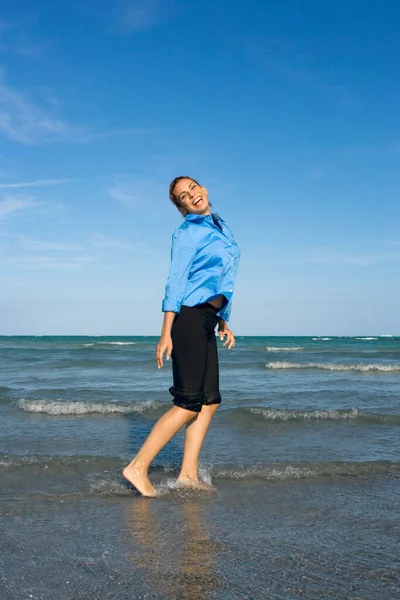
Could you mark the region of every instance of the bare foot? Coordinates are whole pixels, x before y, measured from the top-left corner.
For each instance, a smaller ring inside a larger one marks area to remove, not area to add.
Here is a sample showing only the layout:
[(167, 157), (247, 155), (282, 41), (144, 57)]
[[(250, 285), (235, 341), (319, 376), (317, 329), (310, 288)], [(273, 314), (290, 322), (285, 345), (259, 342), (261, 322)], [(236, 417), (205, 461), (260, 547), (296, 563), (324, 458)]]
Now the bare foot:
[(149, 479), (147, 473), (143, 470), (141, 470), (132, 463), (124, 469), (122, 473), (125, 478), (144, 496), (153, 497), (158, 495), (155, 489)]
[(200, 482), (196, 476), (196, 478), (187, 476), (180, 475), (177, 480), (178, 487), (184, 487), (189, 488), (206, 491), (215, 491), (215, 487), (211, 484), (204, 482)]

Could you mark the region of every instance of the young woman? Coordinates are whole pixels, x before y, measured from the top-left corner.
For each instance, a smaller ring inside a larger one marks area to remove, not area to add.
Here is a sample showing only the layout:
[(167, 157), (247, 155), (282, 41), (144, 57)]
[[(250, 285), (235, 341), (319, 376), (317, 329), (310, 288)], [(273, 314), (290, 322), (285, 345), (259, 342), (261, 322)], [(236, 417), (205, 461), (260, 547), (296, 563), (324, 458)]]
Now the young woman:
[(183, 460), (178, 480), (181, 485), (201, 486), (198, 479), (198, 464), (200, 452), (209, 426), (221, 400), (219, 389), (219, 373), (215, 331), (217, 325), (220, 338), (229, 349), (235, 347), (235, 338), (227, 323), (230, 313), (236, 273), (240, 256), (240, 251), (231, 231), (219, 215), (211, 213), (207, 190), (191, 177), (176, 177), (170, 185), (170, 199), (185, 218), (184, 222), (174, 233), (172, 242), (171, 265), (163, 302), (164, 322), (156, 353), (157, 368), (162, 368), (164, 355), (173, 360), (173, 385), (169, 390), (173, 398), (174, 406), (158, 420), (139, 452), (122, 473), (144, 496), (155, 496), (156, 492), (147, 475), (150, 463), (160, 451), (182, 427), (186, 425)]

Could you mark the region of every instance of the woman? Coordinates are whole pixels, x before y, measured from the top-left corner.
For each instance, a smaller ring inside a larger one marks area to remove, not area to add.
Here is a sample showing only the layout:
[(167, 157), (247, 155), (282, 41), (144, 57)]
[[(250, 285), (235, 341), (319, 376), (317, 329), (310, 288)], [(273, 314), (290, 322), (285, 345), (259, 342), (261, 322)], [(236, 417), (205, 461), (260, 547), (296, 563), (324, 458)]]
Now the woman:
[(162, 368), (164, 355), (173, 360), (173, 385), (169, 390), (173, 397), (174, 406), (158, 420), (139, 452), (122, 473), (144, 496), (155, 496), (156, 492), (147, 475), (149, 466), (153, 459), (181, 428), (186, 425), (183, 460), (178, 480), (181, 485), (200, 486), (198, 478), (198, 464), (200, 452), (209, 426), (221, 400), (219, 389), (219, 374), (215, 330), (217, 325), (220, 338), (229, 349), (235, 347), (235, 338), (227, 323), (230, 313), (234, 284), (240, 253), (231, 231), (219, 216), (211, 213), (207, 190), (191, 177), (176, 177), (170, 185), (170, 199), (186, 219), (173, 235), (170, 270), (163, 302), (164, 321), (156, 353), (157, 368)]

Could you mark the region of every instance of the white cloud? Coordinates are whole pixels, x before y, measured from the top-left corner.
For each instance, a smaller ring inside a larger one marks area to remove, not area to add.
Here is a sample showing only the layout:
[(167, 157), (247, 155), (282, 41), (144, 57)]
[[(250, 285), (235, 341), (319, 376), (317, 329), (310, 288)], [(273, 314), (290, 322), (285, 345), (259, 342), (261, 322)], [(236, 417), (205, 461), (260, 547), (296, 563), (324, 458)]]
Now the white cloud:
[(132, 243), (120, 240), (107, 237), (100, 234), (95, 234), (89, 241), (90, 244), (95, 247), (101, 249), (114, 249), (132, 251), (138, 248), (136, 245)]
[(384, 155), (393, 155), (400, 154), (400, 140), (395, 140), (382, 144), (373, 143), (350, 147), (345, 150), (345, 155), (351, 157), (374, 157)]
[(128, 181), (126, 182), (116, 183), (113, 187), (109, 188), (108, 192), (111, 197), (127, 207), (135, 207), (146, 203), (159, 202), (160, 198), (165, 198), (167, 194), (167, 187), (164, 185), (146, 182), (144, 181)]
[(0, 50), (3, 52), (9, 52), (31, 58), (39, 58), (43, 52), (49, 45), (49, 41), (33, 39), (30, 32), (28, 33), (23, 31), (29, 23), (23, 19), (15, 19), (8, 22), (0, 21)]
[(6, 262), (14, 269), (33, 270), (72, 270), (74, 271), (81, 270), (88, 264), (98, 260), (94, 257), (88, 256), (81, 256), (69, 257), (66, 259), (53, 256), (39, 255), (19, 255), (19, 256), (11, 258)]
[(301, 265), (310, 264), (321, 265), (325, 264), (330, 265), (369, 266), (373, 266), (385, 261), (398, 261), (400, 258), (400, 253), (392, 252), (379, 252), (362, 254), (342, 253), (338, 251), (325, 252), (316, 247), (311, 255), (298, 256), (278, 259), (252, 260), (242, 260), (241, 265), (255, 266), (268, 265)]
[(30, 199), (26, 199), (10, 196), (1, 201), (0, 202), (0, 220), (4, 219), (9, 216), (16, 212), (20, 211), (25, 208), (31, 207), (38, 204), (34, 202)]
[(39, 240), (25, 236), (18, 235), (18, 240), (23, 247), (29, 250), (43, 251), (50, 250), (60, 252), (74, 252), (81, 251), (85, 249), (83, 245), (78, 245), (66, 242), (60, 242), (43, 240)]
[[(50, 103), (48, 98), (43, 98), (42, 105), (34, 102), (26, 95), (6, 84), (0, 69), (0, 134), (13, 141), (28, 145), (58, 142), (80, 143), (93, 142), (117, 136), (133, 136), (154, 135), (159, 129), (139, 127), (113, 128), (102, 127), (101, 130), (87, 127), (79, 127), (57, 117), (56, 112), (58, 108), (58, 103), (53, 97)], [(52, 183), (63, 182), (68, 180), (57, 180)], [(43, 183), (39, 185), (47, 185)]]
[(315, 69), (312, 59), (304, 52), (286, 39), (276, 37), (262, 36), (253, 36), (246, 37), (243, 43), (246, 49), (260, 65), (264, 69), (273, 77), (287, 81), (288, 83), (312, 94), (318, 94), (346, 109), (355, 110), (359, 105), (359, 98), (352, 87), (338, 84), (329, 81)]
[(0, 183), (0, 189), (20, 188), (33, 187), (38, 187), (56, 185), (62, 184), (71, 181), (70, 179), (47, 179), (45, 180), (37, 180), (29, 182), (2, 183)]
[(34, 103), (27, 97), (4, 82), (4, 77), (0, 76), (0, 132), (6, 137), (11, 140), (25, 144), (35, 144), (47, 142), (62, 141), (80, 141), (88, 135), (83, 130), (51, 115), (47, 109), (42, 108)]
[(115, 12), (115, 18), (114, 23), (109, 29), (110, 31), (125, 34), (146, 30), (157, 25), (163, 17), (168, 4), (165, 0), (120, 0), (113, 5)]

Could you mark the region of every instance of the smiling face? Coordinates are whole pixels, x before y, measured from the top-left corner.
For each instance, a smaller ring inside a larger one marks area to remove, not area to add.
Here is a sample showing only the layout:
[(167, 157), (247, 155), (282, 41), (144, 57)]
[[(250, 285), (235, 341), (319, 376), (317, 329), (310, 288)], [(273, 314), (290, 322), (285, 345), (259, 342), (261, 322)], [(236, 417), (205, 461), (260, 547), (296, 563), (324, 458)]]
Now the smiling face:
[(181, 213), (185, 215), (189, 213), (201, 215), (207, 215), (211, 214), (207, 190), (195, 181), (189, 178), (181, 178), (175, 185), (171, 191), (177, 206)]

